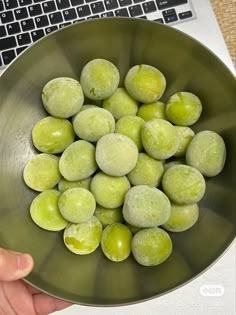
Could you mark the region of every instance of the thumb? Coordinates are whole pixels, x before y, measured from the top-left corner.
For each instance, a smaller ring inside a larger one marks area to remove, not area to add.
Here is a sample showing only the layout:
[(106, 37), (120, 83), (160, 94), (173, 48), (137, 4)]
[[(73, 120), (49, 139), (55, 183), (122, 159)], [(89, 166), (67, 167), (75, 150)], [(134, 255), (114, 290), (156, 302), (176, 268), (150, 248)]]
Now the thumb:
[(0, 281), (12, 281), (20, 279), (28, 275), (32, 269), (33, 267), (33, 260), (31, 256), (30, 255), (16, 252), (0, 248)]

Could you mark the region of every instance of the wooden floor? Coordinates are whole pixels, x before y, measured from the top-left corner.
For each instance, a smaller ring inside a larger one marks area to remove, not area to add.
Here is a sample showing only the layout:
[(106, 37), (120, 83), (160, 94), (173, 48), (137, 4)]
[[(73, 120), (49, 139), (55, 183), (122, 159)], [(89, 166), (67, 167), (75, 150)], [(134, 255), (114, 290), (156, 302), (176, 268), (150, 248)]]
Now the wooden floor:
[(236, 68), (236, 0), (211, 0), (212, 5), (219, 24), (224, 37), (226, 43), (232, 59), (235, 66)]

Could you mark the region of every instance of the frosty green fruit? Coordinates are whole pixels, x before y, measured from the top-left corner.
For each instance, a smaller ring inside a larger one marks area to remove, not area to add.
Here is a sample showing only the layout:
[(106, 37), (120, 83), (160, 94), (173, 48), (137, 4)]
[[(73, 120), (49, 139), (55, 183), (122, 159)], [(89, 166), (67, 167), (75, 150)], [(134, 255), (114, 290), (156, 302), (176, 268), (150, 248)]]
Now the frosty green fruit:
[(110, 176), (102, 172), (98, 172), (93, 178), (90, 185), (90, 189), (99, 205), (106, 208), (114, 208), (119, 207), (123, 204), (125, 195), (130, 188), (130, 184), (126, 176)]
[(98, 108), (90, 108), (86, 110), (80, 111), (73, 120), (73, 124), (74, 130), (77, 136), (81, 139), (92, 142), (97, 142), (100, 138), (106, 134), (114, 132), (115, 128), (115, 120), (110, 112), (102, 108), (96, 107)]
[(30, 206), (30, 214), (33, 221), (40, 227), (46, 230), (51, 231), (59, 231), (63, 229), (67, 226), (68, 222), (61, 214), (58, 207), (58, 201), (61, 193), (53, 189), (50, 189), (40, 193), (32, 202)]
[(119, 72), (115, 65), (109, 61), (104, 59), (93, 59), (86, 64), (83, 68), (81, 72), (80, 82), (84, 92), (87, 97), (93, 100), (101, 100), (105, 99), (109, 97), (114, 93), (118, 86), (120, 78)]
[(137, 227), (152, 227), (161, 225), (165, 223), (168, 219), (170, 215), (170, 202), (167, 196), (160, 190), (156, 188), (145, 185), (139, 185), (131, 188), (126, 194), (123, 209), (123, 216), (126, 222)]
[(91, 192), (86, 189), (82, 188), (71, 188), (62, 193), (58, 201), (58, 205), (61, 213), (64, 218), (70, 222), (75, 223), (81, 223), (86, 221), (90, 219), (93, 215), (95, 211), (96, 206), (96, 202), (94, 197)]
[(115, 92), (108, 98), (103, 101), (103, 108), (107, 109), (110, 113), (111, 112), (115, 119), (118, 120), (123, 117), (128, 116), (135, 116), (138, 110), (138, 101), (137, 101), (130, 96), (124, 88), (117, 88)]
[(129, 180), (132, 185), (149, 185), (155, 187), (159, 186), (159, 185), (161, 181), (164, 170), (163, 163), (159, 161), (152, 158), (145, 153), (139, 153), (139, 155), (137, 163), (134, 169), (127, 175)]
[(187, 92), (179, 92), (170, 97), (166, 105), (166, 115), (168, 120), (173, 123), (180, 126), (189, 126), (194, 124), (199, 118), (201, 114), (202, 110), (202, 105), (200, 99), (195, 95), (191, 93)]
[(145, 150), (150, 156), (156, 159), (161, 160), (167, 159), (175, 154), (179, 145), (179, 140), (177, 132), (174, 126), (169, 122), (162, 119), (152, 119), (144, 124), (142, 128), (141, 135), (142, 142)]
[(177, 150), (175, 154), (173, 155), (176, 157), (181, 157), (185, 156), (188, 146), (190, 142), (194, 136), (195, 135), (193, 130), (190, 128), (189, 127), (175, 126), (179, 139), (179, 145)]
[(102, 225), (98, 219), (94, 215), (87, 221), (82, 223), (74, 224), (73, 223), (67, 226), (64, 232), (63, 238), (66, 247), (72, 252), (79, 255), (86, 255), (91, 253), (96, 250), (100, 243), (102, 231)]
[(202, 131), (196, 134), (190, 143), (187, 150), (186, 155), (186, 160), (187, 164), (194, 167), (200, 171), (203, 175), (211, 177), (219, 174), (222, 170), (224, 166), (226, 158), (226, 149), (224, 141), (222, 137), (218, 134), (212, 131), (205, 130), (207, 131)]
[(139, 117), (135, 116), (127, 116), (118, 120), (116, 124), (115, 131), (117, 133), (119, 133), (127, 136), (128, 137), (132, 140), (133, 140), (137, 147), (139, 151), (141, 151), (143, 147), (141, 139), (141, 130), (144, 123), (144, 120)]
[(133, 141), (125, 135), (116, 133), (112, 134), (108, 134), (99, 139), (97, 143), (96, 150), (96, 161), (100, 169), (105, 173), (112, 176), (123, 176), (129, 173), (135, 166), (137, 162), (138, 156), (138, 151), (137, 147)]
[(170, 216), (168, 220), (163, 226), (166, 230), (173, 232), (181, 232), (185, 231), (190, 228), (197, 222), (199, 215), (199, 209), (197, 204), (187, 205), (179, 205), (171, 203), (171, 212)]
[(44, 153), (40, 153), (42, 154), (35, 155), (32, 159), (28, 161), (24, 169), (23, 173), (23, 177), (25, 182), (27, 186), (34, 190), (38, 191), (42, 191), (50, 189), (57, 185), (60, 180), (61, 176), (59, 169), (59, 158), (55, 155)]
[(156, 102), (148, 104), (142, 104), (139, 108), (137, 115), (137, 116), (141, 117), (144, 121), (148, 121), (152, 119), (166, 119), (165, 110), (165, 104), (159, 101)]
[(142, 65), (137, 65), (131, 68), (128, 72), (126, 76), (124, 81), (125, 87), (130, 95), (135, 99), (143, 103), (150, 103), (158, 101), (161, 97), (165, 90), (166, 86), (166, 81), (164, 76), (159, 70), (152, 66), (144, 64), (140, 64)]
[(62, 177), (58, 184), (58, 190), (63, 193), (65, 191), (72, 188), (83, 188), (89, 190), (90, 188), (90, 184), (92, 177), (88, 177), (88, 178), (82, 180), (76, 181), (69, 181), (63, 178)]
[(164, 262), (170, 255), (172, 251), (172, 242), (167, 232), (166, 232), (160, 228), (154, 227), (153, 228), (143, 229), (135, 234), (132, 240), (131, 246), (134, 257), (137, 262), (142, 265), (147, 266), (155, 266), (160, 264)]
[(40, 151), (46, 153), (50, 153), (54, 154), (63, 152), (74, 140), (75, 135), (73, 129), (72, 125), (70, 121), (66, 119), (51, 117), (53, 116), (48, 116), (39, 121), (34, 127), (32, 131), (32, 138), (34, 146)]
[(97, 170), (97, 165), (95, 159), (95, 146), (87, 141), (82, 140), (78, 140), (66, 148), (61, 157), (59, 163), (59, 168), (61, 173), (63, 177), (69, 181), (76, 181), (81, 180), (87, 178), (93, 174)]
[(105, 227), (114, 223), (120, 223), (123, 221), (122, 208), (120, 207), (111, 209), (102, 207), (98, 205), (97, 206), (94, 215), (98, 218), (101, 223), (102, 223), (103, 227)]
[(200, 172), (196, 169), (187, 165), (175, 165), (166, 170), (163, 176), (162, 185), (163, 189), (166, 194), (174, 203), (181, 204), (193, 204), (199, 202), (203, 197), (205, 192), (206, 186), (204, 178)]
[(60, 77), (52, 80), (47, 83), (44, 87), (42, 93), (42, 101), (45, 108), (48, 113), (53, 116), (60, 118), (68, 118), (79, 112), (83, 104), (84, 100), (84, 96), (83, 91), (79, 82), (71, 78), (64, 77)]
[(108, 226), (103, 230), (101, 240), (101, 246), (102, 250), (106, 257), (112, 261), (118, 262), (124, 260), (130, 255), (131, 251), (131, 246), (132, 234), (128, 227), (120, 223), (115, 223), (113, 224)]

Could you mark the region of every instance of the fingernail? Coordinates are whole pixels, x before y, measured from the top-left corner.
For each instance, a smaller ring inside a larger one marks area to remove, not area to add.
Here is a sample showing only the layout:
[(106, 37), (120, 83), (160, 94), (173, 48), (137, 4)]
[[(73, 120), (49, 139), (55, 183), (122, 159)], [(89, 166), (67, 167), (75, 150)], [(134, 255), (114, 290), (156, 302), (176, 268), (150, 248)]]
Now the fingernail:
[(30, 256), (26, 254), (17, 254), (16, 257), (17, 261), (17, 265), (18, 269), (27, 269), (29, 265), (29, 260)]

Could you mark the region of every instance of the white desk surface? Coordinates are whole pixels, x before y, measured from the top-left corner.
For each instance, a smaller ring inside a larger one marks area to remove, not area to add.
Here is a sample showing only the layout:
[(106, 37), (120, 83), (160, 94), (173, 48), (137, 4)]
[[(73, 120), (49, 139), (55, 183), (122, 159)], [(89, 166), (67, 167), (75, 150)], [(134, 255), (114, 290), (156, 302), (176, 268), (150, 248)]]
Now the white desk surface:
[[(197, 315), (201, 314), (214, 315), (234, 315), (236, 312), (236, 304), (235, 300), (236, 292), (235, 288), (236, 286), (236, 243), (234, 243), (220, 259), (215, 264), (199, 277), (182, 287), (172, 292), (153, 300), (128, 306), (124, 306), (112, 308), (93, 307), (74, 305), (62, 311), (52, 313), (56, 315), (144, 315)], [(228, 67), (235, 75), (235, 69), (211, 7), (209, 0), (192, 0), (197, 15), (197, 19), (174, 26), (175, 28), (185, 32), (200, 41), (217, 55)]]

